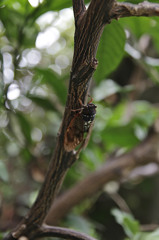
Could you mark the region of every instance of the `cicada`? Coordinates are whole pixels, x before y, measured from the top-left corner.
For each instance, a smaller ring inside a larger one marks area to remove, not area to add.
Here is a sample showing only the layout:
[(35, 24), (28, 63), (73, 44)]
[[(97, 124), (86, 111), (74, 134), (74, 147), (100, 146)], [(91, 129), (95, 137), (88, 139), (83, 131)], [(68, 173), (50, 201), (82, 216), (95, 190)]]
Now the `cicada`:
[(79, 100), (81, 107), (81, 108), (73, 110), (71, 110), (75, 113), (67, 128), (64, 138), (64, 146), (65, 150), (69, 152), (73, 150), (81, 143), (85, 140), (84, 135), (89, 132), (90, 129), (93, 124), (94, 119), (96, 114), (96, 105), (92, 103), (92, 99), (86, 104), (88, 105), (84, 105), (80, 99)]

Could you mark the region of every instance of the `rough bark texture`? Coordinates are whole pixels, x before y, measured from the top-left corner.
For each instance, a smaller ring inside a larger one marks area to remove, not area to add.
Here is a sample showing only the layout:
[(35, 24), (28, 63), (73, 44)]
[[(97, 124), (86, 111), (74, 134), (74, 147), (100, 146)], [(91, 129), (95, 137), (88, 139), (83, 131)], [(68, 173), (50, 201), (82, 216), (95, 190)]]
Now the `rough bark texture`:
[(134, 4), (122, 2), (116, 2), (113, 9), (112, 10), (111, 14), (111, 18), (115, 18), (117, 19), (122, 17), (137, 16), (159, 16), (159, 4), (151, 3), (147, 1), (145, 1), (138, 4)]
[[(70, 76), (70, 81), (66, 106), (62, 124), (58, 136), (54, 154), (51, 160), (46, 177), (38, 196), (28, 215), (24, 218), (17, 228), (4, 239), (17, 239), (21, 236), (25, 236), (29, 239), (33, 239), (34, 236), (38, 237), (39, 228), (42, 224), (51, 204), (57, 193), (68, 169), (74, 162), (78, 156), (76, 152), (66, 152), (64, 149), (64, 135), (72, 116), (71, 109), (79, 109), (79, 98), (84, 104), (86, 99), (91, 78), (97, 66), (97, 61), (95, 58), (99, 40), (105, 25), (110, 23), (111, 19), (116, 18), (135, 15), (136, 16), (147, 16), (158, 15), (158, 4), (145, 3), (145, 5), (135, 5), (124, 3), (116, 3), (115, 0), (92, 0), (87, 10), (85, 9), (84, 0), (73, 0), (73, 5), (75, 20), (75, 35), (74, 54), (71, 73)], [(121, 160), (121, 165), (114, 169), (115, 172), (110, 172), (110, 165), (106, 171), (110, 179), (116, 174), (118, 177), (122, 172), (118, 170), (123, 167), (123, 163)], [(94, 184), (94, 188), (97, 188), (98, 183)], [(103, 181), (102, 174), (101, 176), (101, 181)], [(89, 196), (92, 193), (88, 192)], [(131, 159), (134, 156), (130, 156)]]

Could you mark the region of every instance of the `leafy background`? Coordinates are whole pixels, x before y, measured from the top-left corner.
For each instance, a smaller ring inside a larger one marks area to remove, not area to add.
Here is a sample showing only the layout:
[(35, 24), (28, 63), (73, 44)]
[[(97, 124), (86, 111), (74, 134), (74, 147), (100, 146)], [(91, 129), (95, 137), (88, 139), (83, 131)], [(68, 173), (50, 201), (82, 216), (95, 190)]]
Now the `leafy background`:
[[(74, 20), (70, 0), (41, 1), (32, 3), (27, 0), (1, 0), (0, 5), (0, 207), (1, 211), (0, 220), (0, 226), (1, 234), (15, 226), (26, 213), (33, 202), (44, 179), (50, 157), (53, 151), (56, 138), (62, 117), (67, 94), (73, 50)], [(144, 17), (139, 18), (133, 17), (114, 21), (106, 27), (101, 38), (97, 56), (99, 63), (90, 91), (98, 108), (94, 128), (88, 148), (81, 154), (80, 159), (69, 171), (62, 187), (62, 193), (92, 172), (99, 168), (111, 154), (120, 154), (131, 149), (143, 140), (147, 134), (149, 128), (154, 122), (158, 116), (159, 90), (159, 36), (158, 32), (159, 26), (159, 19), (155, 17), (148, 18)], [(149, 233), (141, 232), (142, 224), (159, 223), (158, 204), (158, 167), (150, 165), (148, 169), (155, 169), (151, 177), (141, 177), (125, 181), (121, 184), (117, 182), (109, 183), (101, 192), (73, 209), (71, 213), (61, 222), (61, 226), (68, 226), (80, 230), (100, 239), (109, 239), (154, 240), (159, 238), (159, 230)], [(118, 199), (122, 199), (131, 211), (131, 215), (124, 213), (112, 196), (112, 191)]]

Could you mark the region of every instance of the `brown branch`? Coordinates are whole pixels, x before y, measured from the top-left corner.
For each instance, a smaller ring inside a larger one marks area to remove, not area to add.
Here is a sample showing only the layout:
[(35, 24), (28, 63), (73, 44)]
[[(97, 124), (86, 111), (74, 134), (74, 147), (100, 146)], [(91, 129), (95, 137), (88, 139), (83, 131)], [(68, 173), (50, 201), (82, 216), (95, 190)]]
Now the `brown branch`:
[(75, 22), (75, 24), (77, 27), (77, 23), (80, 16), (83, 15), (86, 10), (84, 3), (84, 0), (77, 0), (73, 1), (73, 7)]
[(88, 236), (85, 234), (78, 232), (74, 230), (69, 229), (60, 227), (53, 227), (45, 225), (43, 226), (39, 229), (34, 237), (35, 240), (35, 238), (50, 237), (57, 237), (66, 239), (77, 240), (95, 240), (95, 238)]
[[(46, 177), (36, 200), (27, 216), (22, 221), (18, 227), (9, 235), (8, 239), (18, 238), (22, 235), (31, 238), (42, 224), (45, 217), (58, 191), (68, 169), (77, 158), (77, 152), (67, 152), (64, 148), (64, 136), (67, 128), (72, 118), (72, 109), (79, 109), (79, 98), (83, 102), (85, 102), (91, 78), (96, 68), (97, 64), (95, 57), (100, 37), (104, 28), (105, 24), (109, 22), (111, 9), (115, 0), (92, 0), (88, 10), (86, 11), (82, 0), (73, 0), (73, 5), (76, 23), (74, 55), (73, 60), (67, 101), (63, 120), (57, 140), (53, 156), (50, 163)], [(78, 17), (81, 12), (80, 18)]]
[(159, 16), (159, 4), (152, 3), (147, 1), (145, 1), (138, 4), (134, 4), (123, 2), (115, 2), (113, 9), (112, 7), (111, 18), (113, 18), (118, 19), (122, 17), (138, 16)]
[(159, 140), (159, 133), (153, 133), (138, 146), (128, 153), (121, 156), (112, 158), (104, 165), (98, 170), (90, 175), (85, 179), (79, 183), (62, 195), (56, 199), (46, 219), (47, 224), (57, 224), (72, 208), (86, 199), (97, 193), (107, 183), (112, 180), (117, 180), (122, 179), (128, 176), (131, 170), (138, 166), (144, 165), (150, 162), (159, 162), (158, 150)]

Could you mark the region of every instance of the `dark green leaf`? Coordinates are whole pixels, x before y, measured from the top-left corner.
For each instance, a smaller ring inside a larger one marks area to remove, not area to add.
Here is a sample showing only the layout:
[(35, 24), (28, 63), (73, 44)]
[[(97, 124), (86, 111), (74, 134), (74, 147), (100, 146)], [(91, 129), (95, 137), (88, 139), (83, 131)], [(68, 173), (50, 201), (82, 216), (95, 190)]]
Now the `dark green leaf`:
[(38, 96), (29, 95), (28, 98), (30, 99), (36, 104), (46, 110), (53, 111), (57, 109), (55, 107), (49, 99), (40, 97)]
[(121, 61), (124, 55), (125, 37), (125, 33), (123, 29), (120, 24), (116, 21), (112, 21), (111, 24), (107, 25), (104, 30), (103, 34), (101, 38), (97, 54), (97, 58), (99, 62), (97, 69), (95, 73), (95, 78), (98, 82), (102, 80), (116, 68)]
[[(20, 28), (20, 24), (24, 21), (24, 19), (22, 15), (22, 14), (19, 13), (12, 9), (10, 9), (10, 10), (6, 7), (2, 8), (0, 8), (0, 13), (1, 21), (2, 21), (4, 26), (6, 29), (6, 35), (10, 41), (12, 41), (12, 44), (14, 44), (13, 40), (14, 41), (16, 41), (17, 40), (18, 32)], [(9, 14), (8, 15), (8, 10), (9, 10)], [(14, 20), (14, 25), (13, 22), (13, 18)]]
[(16, 116), (19, 123), (19, 125), (23, 134), (25, 137), (27, 141), (27, 143), (31, 144), (30, 143), (32, 142), (31, 137), (31, 126), (28, 120), (27, 121), (27, 117), (26, 119), (23, 113), (22, 115), (19, 111), (18, 113), (17, 111)]
[(125, 125), (127, 126), (111, 127), (107, 127), (102, 133), (102, 137), (106, 144), (115, 145), (122, 147), (132, 148), (132, 147), (136, 145), (139, 141), (135, 134), (135, 132), (132, 126), (130, 125)]
[[(26, 19), (22, 13), (17, 11), (13, 9), (10, 9), (6, 7), (2, 8), (0, 8), (0, 12), (1, 20), (2, 21), (6, 31), (6, 35), (11, 44), (11, 45), (16, 47), (20, 45), (22, 47), (31, 47), (35, 46), (35, 40), (38, 32), (37, 30), (37, 26), (35, 23), (29, 24), (29, 18), (27, 21)], [(13, 22), (13, 18), (14, 20), (14, 25)], [(9, 11), (9, 15), (8, 13)]]
[(30, 149), (24, 148), (21, 150), (22, 161), (26, 162), (24, 163), (29, 163), (33, 158), (33, 156), (32, 156), (30, 151), (28, 150)]

